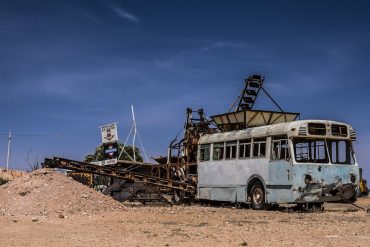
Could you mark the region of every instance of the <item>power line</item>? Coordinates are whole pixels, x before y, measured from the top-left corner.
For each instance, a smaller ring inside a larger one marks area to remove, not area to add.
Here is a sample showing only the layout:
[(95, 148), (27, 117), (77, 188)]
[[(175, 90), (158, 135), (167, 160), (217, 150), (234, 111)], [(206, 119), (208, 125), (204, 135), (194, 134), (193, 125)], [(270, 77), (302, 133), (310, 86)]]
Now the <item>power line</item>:
[[(45, 137), (56, 136), (60, 137), (64, 135), (63, 133), (59, 133), (57, 134), (14, 134), (11, 136), (20, 137)], [(0, 136), (8, 136), (8, 134), (5, 134), (1, 133)]]
[[(84, 130), (86, 131), (66, 132), (61, 132), (50, 134), (52, 133), (35, 133), (37, 134), (32, 133), (28, 133), (12, 134), (13, 137), (54, 137), (73, 136), (80, 136), (84, 134), (96, 133), (96, 131), (94, 130)], [(8, 133), (0, 133), (0, 136), (8, 136)]]

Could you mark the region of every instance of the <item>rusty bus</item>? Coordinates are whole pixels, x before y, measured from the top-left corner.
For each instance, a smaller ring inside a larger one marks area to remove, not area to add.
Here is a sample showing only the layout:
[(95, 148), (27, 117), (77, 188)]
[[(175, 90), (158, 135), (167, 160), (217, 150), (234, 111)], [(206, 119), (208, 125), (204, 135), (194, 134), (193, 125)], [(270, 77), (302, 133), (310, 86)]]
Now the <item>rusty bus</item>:
[(294, 121), (220, 133), (208, 134), (201, 136), (198, 143), (198, 174), (197, 193), (199, 199), (248, 203), (255, 209), (263, 209), (272, 204), (288, 203), (314, 205), (320, 205), (324, 202), (347, 200), (355, 201), (359, 178), (359, 170), (352, 144), (356, 137), (355, 130), (348, 124), (324, 120), (300, 120)]

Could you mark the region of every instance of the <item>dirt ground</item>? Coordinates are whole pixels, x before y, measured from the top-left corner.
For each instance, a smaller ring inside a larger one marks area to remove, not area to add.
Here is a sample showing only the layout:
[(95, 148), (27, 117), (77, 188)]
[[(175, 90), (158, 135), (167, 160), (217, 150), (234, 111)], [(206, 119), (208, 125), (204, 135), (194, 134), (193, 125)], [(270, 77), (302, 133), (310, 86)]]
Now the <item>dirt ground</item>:
[[(370, 213), (361, 210), (355, 211), (353, 206), (346, 204), (325, 204), (325, 212), (303, 212), (291, 211), (288, 207), (282, 208), (277, 211), (256, 211), (245, 208), (240, 209), (227, 205), (223, 207), (195, 204), (191, 206), (133, 206), (129, 204), (124, 205), (105, 195), (75, 181), (56, 171), (49, 169), (41, 169), (15, 179), (4, 185), (0, 186), (0, 246), (138, 246), (299, 246), (370, 246)], [(370, 207), (370, 198), (360, 198), (357, 203), (364, 207)]]
[(125, 210), (124, 206), (112, 198), (94, 190), (62, 174), (51, 169), (41, 169), (28, 173), (5, 184), (0, 187), (0, 215), (21, 216), (41, 216), (50, 217), (55, 216), (90, 215), (96, 212), (106, 212), (117, 211), (121, 212)]
[[(312, 212), (308, 213), (290, 212), (286, 210), (274, 211), (255, 211), (251, 209), (238, 209), (230, 207), (209, 207), (197, 205), (189, 206), (176, 206), (170, 207), (162, 206), (126, 207), (123, 211), (105, 212), (91, 214), (66, 216), (62, 218), (55, 216), (0, 216), (1, 232), (1, 246), (370, 246), (370, 214), (363, 211), (350, 212), (351, 207), (339, 204), (326, 205), (327, 210), (323, 212)], [(358, 200), (359, 205), (370, 207), (370, 198), (362, 198)]]

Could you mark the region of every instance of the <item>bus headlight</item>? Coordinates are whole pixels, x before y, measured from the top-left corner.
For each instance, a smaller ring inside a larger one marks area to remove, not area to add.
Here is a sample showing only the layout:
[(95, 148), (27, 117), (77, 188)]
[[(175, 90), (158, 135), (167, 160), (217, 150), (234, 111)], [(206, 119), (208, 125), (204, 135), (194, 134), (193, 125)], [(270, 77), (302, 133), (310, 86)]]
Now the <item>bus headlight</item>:
[(352, 183), (355, 183), (356, 181), (356, 176), (354, 174), (350, 174), (350, 179)]
[(312, 177), (313, 176), (306, 174), (304, 180), (305, 184), (307, 184), (307, 185), (311, 183), (312, 181)]

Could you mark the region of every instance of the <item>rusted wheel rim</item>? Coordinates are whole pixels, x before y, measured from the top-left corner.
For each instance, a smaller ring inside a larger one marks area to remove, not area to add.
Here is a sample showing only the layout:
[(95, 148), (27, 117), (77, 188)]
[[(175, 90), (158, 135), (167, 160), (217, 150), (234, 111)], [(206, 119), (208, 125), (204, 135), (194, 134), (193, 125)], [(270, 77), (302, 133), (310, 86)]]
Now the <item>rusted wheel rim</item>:
[(263, 201), (263, 192), (261, 188), (255, 188), (255, 190), (253, 192), (253, 201), (255, 205), (261, 205)]

